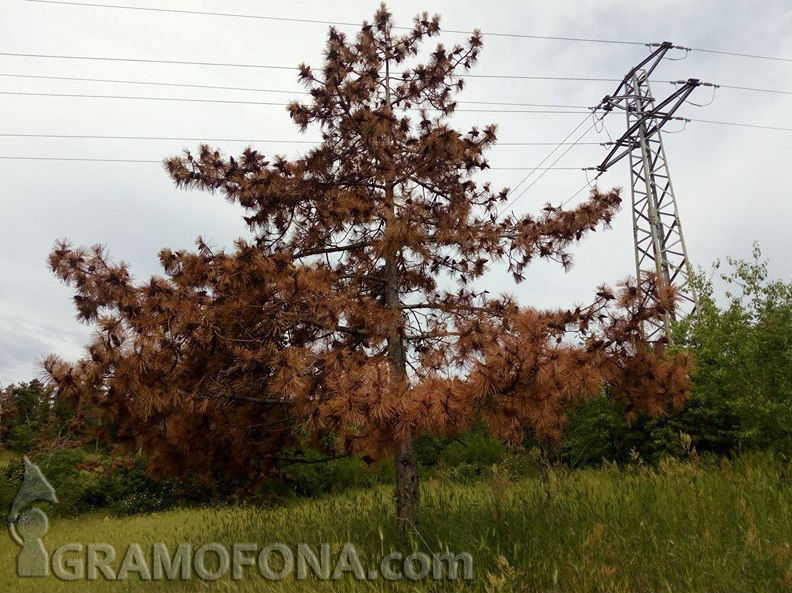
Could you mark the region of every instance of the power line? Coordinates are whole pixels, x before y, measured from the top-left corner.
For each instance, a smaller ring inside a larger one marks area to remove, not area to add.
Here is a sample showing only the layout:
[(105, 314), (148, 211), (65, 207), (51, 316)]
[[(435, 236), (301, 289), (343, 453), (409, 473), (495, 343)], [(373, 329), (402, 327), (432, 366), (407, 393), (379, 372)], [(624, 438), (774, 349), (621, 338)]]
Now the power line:
[[(269, 69), (297, 71), (295, 66), (200, 61), (139, 58), (122, 58), (106, 56), (87, 56), (14, 52), (0, 52), (0, 56), (52, 59), (120, 62), (210, 66), (223, 67)], [(99, 82), (210, 89), (301, 94), (310, 94), (303, 91), (214, 85), (204, 85), (180, 83), (170, 83), (151, 81), (137, 81), (125, 79), (113, 79), (34, 75), (0, 73), (0, 76), (37, 79), (68, 80), (91, 82)], [(462, 77), (471, 78), (515, 80), (532, 80), (574, 82), (622, 82), (621, 78), (589, 76), (561, 76), (490, 74), (465, 73)], [(718, 87), (727, 89), (792, 95), (792, 91), (723, 84)], [(515, 102), (473, 101), (459, 101), (466, 103), (493, 104), (524, 104)], [(681, 81), (665, 80), (655, 80), (659, 83), (678, 84)]]
[[(30, 79), (58, 80), (88, 82), (117, 83), (122, 84), (145, 85), (186, 88), (192, 88), (245, 91), (305, 95), (310, 95), (307, 91), (232, 86), (173, 83), (154, 81), (139, 81), (124, 79), (114, 79), (82, 77), (34, 75), (0, 73), (0, 76), (6, 77)], [(468, 100), (461, 100), (456, 103), (463, 104), (498, 105), (511, 106), (549, 107), (587, 109), (586, 105), (567, 105), (502, 101)]]
[(1, 56), (53, 59), (61, 59), (118, 62), (149, 63), (166, 64), (210, 66), (286, 70), (295, 71), (298, 69), (294, 66), (266, 65), (258, 64), (214, 62), (179, 60), (154, 59), (132, 58), (122, 58), (102, 56), (83, 56), (29, 53), (11, 52), (0, 52)]
[(163, 136), (107, 135), (81, 134), (49, 134), (27, 133), (0, 133), (0, 137), (40, 138), (55, 139), (103, 139), (128, 140), (183, 141), (210, 142), (229, 142), (272, 143), (295, 144), (308, 144), (315, 145), (320, 141), (298, 140), (256, 139), (222, 138), (205, 138), (189, 137)]
[[(545, 169), (513, 199), (507, 204), (505, 210), (512, 206), (545, 175), (547, 171)], [(568, 153), (575, 144), (575, 143), (569, 146), (550, 164), (549, 168), (554, 168), (557, 163)], [(584, 131), (578, 138), (579, 141), (581, 139), (593, 129), (596, 127), (596, 121), (594, 121), (591, 126)], [(602, 116), (602, 120), (607, 114), (607, 113)]]
[(497, 142), (496, 146), (554, 146), (575, 145), (579, 145), (602, 146), (602, 143), (598, 142), (559, 142), (561, 143), (553, 142)]
[(81, 2), (68, 2), (52, 0), (22, 0), (28, 2), (44, 4), (54, 4), (70, 6), (132, 10), (135, 11), (180, 14), (186, 14), (207, 16), (241, 18), (275, 21), (342, 26), (360, 26), (361, 23), (288, 17), (277, 17), (271, 16), (236, 13), (231, 13), (177, 9), (172, 9), (105, 4)]
[(785, 127), (764, 125), (743, 123), (703, 119), (693, 118), (682, 118), (691, 122), (698, 123), (704, 123), (720, 125), (733, 126), (741, 127), (762, 129), (792, 132), (792, 127)]
[[(361, 23), (338, 21), (240, 13), (230, 13), (218, 12), (131, 6), (127, 5), (79, 2), (68, 2), (61, 0), (22, 0), (28, 2), (42, 4), (51, 4), (69, 6), (129, 10), (136, 11), (238, 18), (300, 23), (360, 27)], [(541, 35), (535, 34), (482, 31), (482, 35), (494, 37), (517, 38), (571, 42), (624, 45), (641, 46), (654, 45), (648, 42), (631, 40), (624, 40), (562, 36)], [(792, 58), (779, 57), (756, 54), (704, 48), (685, 48), (686, 50), (695, 52), (746, 58), (788, 62), (792, 62)], [(442, 29), (442, 31), (448, 33), (469, 35), (473, 31), (454, 29)], [(398, 26), (393, 27), (399, 30), (410, 30), (412, 27)]]
[(587, 179), (587, 182), (582, 186), (568, 198), (561, 204), (561, 208), (562, 208), (573, 199), (582, 192), (582, 191), (588, 187), (589, 188), (593, 189), (589, 181)]
[[(124, 58), (105, 56), (88, 56), (15, 52), (0, 52), (0, 56), (52, 59), (122, 62), (185, 65), (286, 70), (297, 71), (297, 66), (182, 60), (153, 59), (147, 58)], [(149, 81), (135, 81), (124, 79), (110, 79), (9, 74), (0, 74), (0, 76), (98, 82), (104, 82), (197, 88), (303, 94), (308, 94), (303, 91), (292, 91), (244, 87), (168, 83)], [(513, 80), (531, 80), (581, 82), (622, 82), (621, 78), (589, 76), (561, 76), (490, 74), (465, 73), (462, 77), (473, 78)], [(722, 88), (781, 94), (792, 94), (792, 91), (759, 88), (735, 85), (718, 85)], [(664, 80), (656, 80), (660, 83), (677, 84), (680, 81)], [(490, 101), (465, 101), (469, 103), (480, 103), (495, 104)]]
[[(68, 2), (57, 0), (23, 0), (29, 2), (98, 8), (118, 9), (151, 12), (238, 18), (327, 25), (360, 27), (362, 23), (314, 19), (234, 13), (142, 7), (123, 5), (80, 2)], [(490, 32), (484, 31), (482, 35), (500, 37), (535, 39), (574, 42), (645, 46), (646, 42), (623, 40), (603, 39), (560, 36), (539, 35), (518, 33)], [(458, 34), (471, 34), (472, 31), (449, 29), (443, 29), (442, 32)], [(401, 26), (392, 27), (399, 30), (411, 30), (411, 27)]]
[(761, 92), (766, 93), (779, 94), (792, 95), (792, 91), (769, 89), (752, 87), (731, 85), (723, 85), (721, 84), (716, 87), (720, 88), (756, 92)]
[(773, 61), (792, 62), (792, 58), (788, 58), (753, 54), (708, 49), (696, 48), (690, 48), (690, 51), (738, 57), (757, 59), (769, 60)]
[[(712, 84), (712, 89), (718, 89), (722, 88), (725, 89), (746, 91), (767, 93), (792, 95), (792, 91), (744, 86), (721, 84)], [(657, 82), (665, 82), (675, 86), (687, 84), (687, 81), (683, 80), (678, 80), (674, 81), (654, 81)]]
[(0, 76), (5, 77), (31, 79), (54, 80), (88, 82), (116, 83), (127, 84), (187, 88), (194, 88), (224, 90), (281, 93), (309, 95), (310, 93), (303, 91), (262, 88), (193, 84), (152, 81), (139, 81), (124, 79), (115, 79), (84, 77), (60, 76), (34, 75), (6, 73), (0, 73)]
[[(287, 107), (287, 103), (242, 100), (170, 97), (137, 96), (119, 95), (85, 94), (33, 92), (5, 91), (0, 91), (0, 95), (53, 97), (62, 98), (78, 98), (101, 99), (162, 101), (173, 102), (182, 102), (205, 103), (263, 105)], [(472, 108), (474, 109), (455, 109), (455, 112), (499, 113), (570, 114), (590, 113), (586, 111), (556, 110), (528, 110)], [(413, 108), (410, 110), (419, 110), (419, 108)]]
[[(84, 77), (36, 75), (5, 73), (0, 73), (0, 76), (14, 78), (52, 80), (125, 84), (169, 87), (262, 92), (302, 95), (310, 95), (307, 91), (248, 87), (164, 82), (158, 81), (141, 81), (125, 79), (116, 79)], [(462, 104), (489, 104), (493, 105), (580, 108), (587, 108), (583, 105), (562, 105), (535, 103), (475, 100), (462, 100), (456, 102)], [(719, 88), (776, 94), (792, 95), (792, 91), (733, 85), (718, 84), (712, 88)], [(580, 81), (585, 79), (577, 77), (535, 77), (539, 80), (571, 80)], [(661, 80), (656, 82), (667, 83), (675, 85), (683, 83), (684, 81)], [(588, 81), (605, 81), (605, 79), (597, 78), (587, 78)]]
[(522, 75), (506, 75), (465, 73), (462, 77), (477, 78), (504, 79), (533, 80), (564, 81), (587, 82), (620, 82), (622, 79), (602, 77), (546, 76)]
[[(470, 109), (464, 108), (462, 109), (455, 109), (454, 113), (464, 112), (473, 113), (519, 113), (548, 114), (590, 114), (590, 111), (572, 110), (567, 109), (563, 110), (527, 110), (505, 109), (482, 109), (478, 108)], [(412, 108), (412, 110), (420, 111), (420, 108)], [(429, 111), (438, 111), (435, 109), (429, 109)]]
[(227, 100), (221, 99), (202, 99), (161, 97), (139, 96), (111, 95), (81, 94), (57, 93), (33, 92), (0, 91), (0, 95), (53, 97), (64, 98), (118, 99), (129, 100), (150, 100), (163, 101), (215, 103), (244, 104), (278, 106), (286, 106), (287, 104), (283, 103), (260, 101)]
[[(519, 187), (537, 171), (541, 171), (540, 175), (527, 186), (511, 201), (507, 204), (506, 208), (510, 207), (518, 200), (550, 170), (586, 170), (581, 167), (561, 167), (555, 166), (574, 146), (584, 144), (602, 144), (600, 143), (584, 143), (579, 141), (595, 127), (595, 122), (578, 137), (578, 141), (566, 142), (582, 125), (589, 118), (585, 118), (562, 142), (555, 144), (555, 148), (535, 167), (492, 167), (491, 170), (528, 170), (529, 174), (508, 194), (513, 194)], [(0, 137), (78, 138), (145, 140), (208, 141), (255, 142), (290, 143), (312, 143), (311, 141), (289, 140), (254, 140), (232, 139), (206, 139), (179, 137), (123, 136), (51, 134), (24, 134), (0, 133)], [(145, 159), (71, 157), (42, 157), (7, 155), (1, 155), (0, 160), (66, 161), (103, 162), (136, 163), (161, 163), (161, 160)], [(792, 132), (792, 128), (700, 119), (690, 119), (687, 121), (702, 123), (753, 128), (787, 131)], [(543, 166), (559, 147), (564, 145), (568, 147), (548, 166)], [(583, 186), (564, 203), (564, 205), (577, 195), (587, 186)], [(536, 144), (545, 145), (551, 143), (503, 143), (514, 145)]]
[(602, 174), (601, 172), (596, 175), (593, 180), (590, 180), (588, 174), (588, 170), (584, 168), (584, 172), (586, 177), (586, 183), (582, 186), (563, 202), (561, 204), (561, 208), (565, 207), (565, 206), (585, 189), (588, 188), (592, 190), (596, 188), (595, 184), (597, 180)]
[[(95, 162), (108, 162), (162, 164), (163, 160), (145, 159), (109, 158), (73, 157), (50, 157), (30, 156), (8, 155), (0, 155), (0, 160), (21, 160), (44, 161), (72, 161)], [(545, 173), (549, 170), (581, 170), (583, 167), (556, 167), (538, 167)], [(518, 170), (537, 169), (536, 167), (494, 167), (489, 170), (501, 170), (505, 171), (512, 170)]]
[(534, 171), (538, 170), (542, 171), (555, 170), (575, 170), (579, 171), (585, 169), (582, 167), (561, 167), (550, 166), (546, 167), (487, 167), (488, 170), (501, 170), (506, 171), (510, 170), (515, 171), (522, 171), (529, 170)]
[[(192, 60), (176, 60), (141, 58), (124, 58), (104, 56), (87, 56), (16, 52), (0, 52), (0, 56), (52, 59), (98, 61), (144, 63), (228, 67), (287, 70), (297, 72), (297, 66), (220, 62), (196, 61)], [(586, 82), (618, 82), (622, 79), (604, 77), (558, 76), (508, 75), (480, 74), (471, 74), (465, 73), (464, 77), (507, 79), (517, 79)]]
[[(321, 141), (300, 140), (262, 139), (230, 138), (167, 136), (114, 135), (84, 134), (55, 134), (33, 133), (0, 133), (0, 137), (38, 138), (57, 139), (102, 139), (154, 141), (179, 141), (261, 143), (306, 144), (316, 144)], [(497, 142), (496, 146), (555, 146), (559, 143), (551, 142)], [(569, 145), (602, 145), (598, 142), (580, 142), (578, 143), (563, 143)]]
[[(588, 119), (586, 116), (571, 132), (558, 143), (554, 147), (539, 163), (538, 166), (542, 166), (562, 145), (566, 144), (571, 137)], [(507, 197), (514, 193), (517, 189), (531, 177), (535, 171), (532, 170), (513, 188), (508, 192)], [(507, 204), (507, 208), (515, 201), (513, 200)], [(570, 144), (574, 146), (574, 143)]]
[(46, 161), (74, 161), (97, 162), (112, 162), (135, 163), (162, 163), (162, 160), (138, 159), (104, 158), (67, 157), (41, 157), (19, 156), (6, 156), (0, 155), (0, 159), (5, 160), (23, 160)]

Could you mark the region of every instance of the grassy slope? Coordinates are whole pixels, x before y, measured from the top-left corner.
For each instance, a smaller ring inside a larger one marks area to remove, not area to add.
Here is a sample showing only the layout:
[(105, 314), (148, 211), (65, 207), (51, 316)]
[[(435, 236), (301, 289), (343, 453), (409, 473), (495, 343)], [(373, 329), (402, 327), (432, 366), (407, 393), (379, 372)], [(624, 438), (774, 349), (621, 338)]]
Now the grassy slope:
[[(457, 590), (498, 591), (771, 591), (792, 589), (792, 488), (783, 463), (756, 456), (717, 466), (699, 467), (688, 464), (671, 464), (658, 469), (550, 471), (542, 477), (512, 481), (504, 475), (465, 486), (434, 480), (424, 483), (421, 535), (414, 543), (417, 548), (471, 552), (476, 562), (474, 583), (401, 583), (338, 581), (306, 584), (289, 580), (271, 584), (262, 580), (252, 568), (246, 568), (247, 579), (237, 583), (226, 578), (213, 583), (164, 582), (140, 584), (134, 576), (125, 583), (18, 579), (13, 575), (16, 546), (7, 538), (0, 539), (0, 591), (114, 591), (118, 590), (325, 591)], [(230, 508), (177, 511), (126, 518), (95, 516), (54, 520), (44, 542), (49, 550), (69, 541), (114, 543), (119, 551), (134, 540), (146, 550), (149, 543), (163, 541), (173, 548), (179, 541), (192, 541), (194, 548), (212, 540), (227, 544), (238, 542), (332, 543), (337, 549), (345, 542), (354, 542), (366, 570), (394, 546), (391, 493), (386, 487), (311, 500), (276, 509)]]

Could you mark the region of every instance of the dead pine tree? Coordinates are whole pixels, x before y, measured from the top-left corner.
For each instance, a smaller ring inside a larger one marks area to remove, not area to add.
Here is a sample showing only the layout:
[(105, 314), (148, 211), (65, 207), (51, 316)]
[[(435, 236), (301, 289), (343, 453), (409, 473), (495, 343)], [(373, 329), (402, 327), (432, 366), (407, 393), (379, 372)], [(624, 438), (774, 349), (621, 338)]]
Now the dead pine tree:
[[(421, 434), (457, 435), (479, 421), (505, 440), (518, 443), (527, 431), (540, 436), (558, 435), (568, 404), (601, 393), (607, 383), (630, 411), (658, 412), (685, 399), (687, 359), (640, 342), (641, 320), (664, 315), (673, 304), (673, 293), (645, 278), (646, 286), (625, 285), (617, 293), (602, 287), (591, 305), (568, 311), (543, 312), (519, 307), (511, 298), (476, 291), (471, 284), (497, 262), (505, 263), (518, 283), (531, 260), (544, 257), (569, 266), (568, 247), (610, 220), (621, 204), (618, 191), (596, 192), (571, 211), (547, 205), (539, 217), (497, 214), (508, 193), (474, 181), (474, 176), (489, 167), (484, 154), (497, 140), (493, 125), (458, 132), (449, 125), (465, 73), (473, 67), (483, 43), (477, 31), (463, 45), (447, 48), (439, 44), (421, 63), (420, 45), (440, 32), (439, 18), (420, 15), (408, 31), (396, 35), (391, 15), (383, 5), (353, 38), (331, 27), (321, 69), (300, 65), (299, 76), (311, 99), (289, 104), (289, 115), (301, 130), (317, 127), (323, 140), (297, 159), (271, 158), (249, 148), (238, 158), (226, 158), (207, 146), (165, 161), (168, 172), (178, 187), (217, 191), (246, 210), (245, 220), (256, 239), (238, 241), (232, 252), (214, 250), (200, 241), (197, 252), (163, 250), (160, 256), (166, 276), (133, 285), (125, 265), (110, 263), (100, 246), (87, 251), (59, 242), (49, 259), (54, 272), (77, 288), (76, 305), (82, 319), (97, 323), (99, 331), (85, 360), (70, 365), (52, 356), (44, 364), (61, 391), (86, 406), (103, 410), (116, 435), (149, 452), (152, 465), (160, 471), (256, 475), (277, 464), (283, 452), (307, 442), (332, 456), (353, 455), (376, 460), (393, 454), (396, 468), (396, 515), (403, 535), (418, 525), (419, 489), (414, 439)], [(569, 333), (585, 336), (573, 345)]]

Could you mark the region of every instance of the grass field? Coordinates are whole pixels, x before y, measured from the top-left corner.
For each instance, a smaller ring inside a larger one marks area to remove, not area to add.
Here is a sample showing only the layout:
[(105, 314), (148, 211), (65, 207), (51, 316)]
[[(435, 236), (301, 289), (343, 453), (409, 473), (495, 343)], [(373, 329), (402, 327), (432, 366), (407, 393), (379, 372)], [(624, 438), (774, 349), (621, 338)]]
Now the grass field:
[[(277, 582), (263, 580), (254, 567), (246, 567), (244, 578), (238, 582), (227, 576), (215, 581), (153, 581), (142, 585), (135, 574), (124, 581), (60, 581), (51, 576), (44, 579), (19, 579), (13, 574), (17, 548), (8, 537), (1, 540), (1, 591), (309, 591), (604, 591), (792, 591), (792, 489), (784, 463), (766, 456), (749, 456), (730, 462), (699, 464), (672, 462), (656, 468), (573, 470), (550, 469), (536, 477), (513, 480), (504, 472), (471, 484), (456, 484), (438, 478), (424, 482), (422, 492), (423, 516), (411, 546), (418, 550), (469, 552), (474, 558), (474, 581), (354, 581), (348, 576), (338, 581), (298, 581), (292, 576)], [(69, 519), (54, 518), (44, 540), (49, 551), (66, 542), (108, 542), (123, 552), (129, 542), (138, 542), (145, 551), (153, 542), (164, 542), (173, 550), (178, 542), (191, 542), (194, 549), (208, 542), (257, 542), (262, 546), (275, 542), (312, 544), (316, 550), (325, 541), (337, 552), (347, 541), (356, 545), (364, 569), (377, 565), (381, 556), (399, 545), (392, 517), (391, 491), (385, 487), (331, 496), (268, 509), (245, 507), (183, 510), (125, 518), (92, 515)]]

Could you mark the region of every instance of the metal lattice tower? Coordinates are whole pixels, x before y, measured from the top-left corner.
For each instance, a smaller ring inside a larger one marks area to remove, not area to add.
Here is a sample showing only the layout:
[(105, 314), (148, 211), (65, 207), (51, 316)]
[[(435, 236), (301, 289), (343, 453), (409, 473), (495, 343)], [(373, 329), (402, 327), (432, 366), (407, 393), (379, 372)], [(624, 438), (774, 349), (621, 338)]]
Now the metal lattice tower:
[[(665, 41), (648, 57), (627, 74), (613, 95), (605, 97), (599, 107), (607, 112), (617, 108), (625, 110), (628, 130), (612, 145), (612, 149), (597, 170), (601, 173), (626, 156), (630, 165), (632, 212), (636, 273), (639, 278), (646, 272), (654, 272), (656, 276), (677, 289), (678, 299), (674, 318), (684, 318), (695, 310), (697, 298), (695, 289), (691, 282), (692, 270), (689, 260), (666, 154), (660, 130), (670, 119), (679, 119), (672, 116), (696, 87), (705, 84), (696, 79), (685, 80), (670, 96), (659, 102), (652, 96), (648, 78), (668, 50), (677, 47)], [(661, 321), (645, 323), (643, 330), (647, 339), (670, 338), (672, 315)]]

